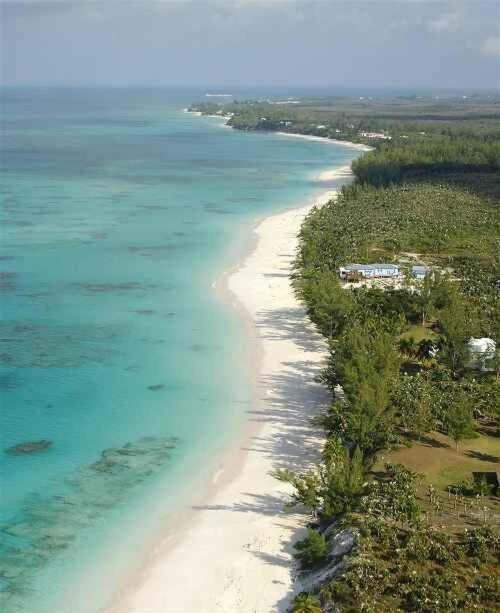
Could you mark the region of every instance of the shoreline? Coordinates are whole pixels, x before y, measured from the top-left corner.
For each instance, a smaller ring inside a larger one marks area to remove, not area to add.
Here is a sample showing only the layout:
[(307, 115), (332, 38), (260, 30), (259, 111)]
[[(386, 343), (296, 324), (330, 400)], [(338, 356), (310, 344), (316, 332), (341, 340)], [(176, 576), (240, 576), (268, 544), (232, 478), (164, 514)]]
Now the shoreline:
[[(349, 141), (336, 139), (332, 139), (327, 137), (288, 132), (276, 131), (275, 133), (274, 131), (271, 133), (295, 138), (301, 138), (307, 140), (318, 142), (325, 142), (340, 146), (345, 146), (352, 149), (356, 149), (360, 151), (367, 152), (373, 150), (373, 147), (360, 143), (356, 143)], [(331, 171), (326, 172), (335, 172), (335, 170)]]
[[(299, 133), (270, 130), (248, 130), (263, 134), (269, 133), (277, 135), (303, 139), (318, 142), (324, 142), (346, 147), (364, 152), (368, 152), (374, 150), (374, 147), (361, 143), (355, 143), (351, 141), (330, 138), (322, 136), (311, 135)], [(200, 117), (207, 117), (224, 120), (224, 126), (237, 130), (239, 129), (229, 125), (228, 122), (231, 116), (212, 114), (214, 115), (205, 114), (200, 111), (192, 111), (186, 108), (182, 111)], [(335, 172), (335, 170), (325, 172)], [(321, 180), (329, 180), (327, 179), (318, 179)]]
[[(252, 613), (256, 611), (285, 611), (290, 603), (294, 587), (293, 542), (305, 532), (303, 514), (283, 511), (283, 505), (290, 488), (269, 475), (277, 466), (300, 470), (320, 452), (323, 433), (310, 425), (310, 418), (328, 403), (329, 395), (325, 388), (314, 381), (326, 356), (326, 344), (310, 322), (292, 290), (289, 277), (298, 242), (298, 235), (303, 219), (314, 206), (322, 205), (337, 193), (337, 189), (326, 191), (307, 205), (263, 218), (255, 224), (247, 245), (248, 251), (239, 264), (222, 275), (215, 285), (223, 300), (239, 311), (249, 330), (248, 351), (251, 371), (255, 380), (256, 400), (248, 412), (247, 423), (238, 439), (230, 443), (204, 493), (196, 497), (203, 502), (186, 510), (179, 526), (171, 527), (160, 537), (140, 574), (134, 577), (108, 610), (118, 613), (149, 613), (160, 609), (174, 613), (188, 610), (228, 613)], [(349, 165), (320, 173), (318, 180), (347, 182), (353, 177)]]

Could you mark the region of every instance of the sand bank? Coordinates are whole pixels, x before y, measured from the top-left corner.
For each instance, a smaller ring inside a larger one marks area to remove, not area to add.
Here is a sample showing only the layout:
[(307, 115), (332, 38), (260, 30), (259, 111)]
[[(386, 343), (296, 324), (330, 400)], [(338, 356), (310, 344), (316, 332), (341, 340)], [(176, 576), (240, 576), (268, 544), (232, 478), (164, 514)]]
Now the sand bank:
[[(245, 440), (239, 441), (237, 450), (223, 459), (219, 473), (214, 476), (215, 486), (209, 499), (193, 510), (193, 517), (179, 538), (160, 543), (154, 556), (135, 585), (115, 610), (120, 612), (147, 613), (183, 613), (190, 611), (213, 613), (261, 613), (285, 611), (293, 595), (294, 569), (292, 543), (304, 533), (305, 516), (282, 510), (288, 487), (271, 476), (270, 472), (277, 467), (302, 468), (321, 451), (321, 434), (311, 426), (310, 419), (328, 404), (328, 392), (314, 381), (326, 356), (326, 344), (307, 319), (304, 309), (295, 297), (290, 281), (291, 266), (298, 246), (298, 233), (303, 220), (314, 204), (323, 204), (336, 193), (329, 191), (313, 204), (266, 218), (255, 227), (255, 247), (238, 269), (227, 275), (224, 280), (228, 294), (239, 308), (243, 307), (253, 322), (251, 329), (254, 340), (260, 347), (257, 369), (259, 402), (249, 413), (250, 430)], [(348, 166), (329, 173), (328, 180), (349, 181), (351, 175)]]

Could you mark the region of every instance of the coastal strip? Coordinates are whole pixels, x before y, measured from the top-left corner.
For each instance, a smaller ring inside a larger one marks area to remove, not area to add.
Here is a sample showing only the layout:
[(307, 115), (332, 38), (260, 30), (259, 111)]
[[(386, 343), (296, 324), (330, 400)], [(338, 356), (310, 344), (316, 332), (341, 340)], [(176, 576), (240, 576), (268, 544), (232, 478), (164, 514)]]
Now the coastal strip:
[[(351, 149), (355, 149), (360, 151), (365, 152), (373, 150), (373, 147), (360, 143), (356, 143), (349, 141), (338, 139), (334, 139), (326, 137), (290, 132), (279, 131), (273, 133), (283, 136), (291, 137), (295, 138), (299, 138), (307, 140), (319, 142), (325, 142), (333, 144), (338, 146), (342, 146), (347, 147)], [(331, 172), (335, 173), (335, 170), (331, 171)]]
[[(251, 317), (253, 341), (258, 345), (258, 402), (249, 412), (249, 425), (246, 438), (239, 442), (238, 449), (224, 458), (208, 499), (193, 509), (193, 516), (179, 538), (164, 541), (116, 611), (139, 613), (196, 611), (200, 613), (248, 613), (287, 610), (292, 597), (294, 580), (293, 542), (304, 535), (304, 516), (283, 510), (289, 488), (270, 474), (277, 468), (302, 469), (319, 456), (323, 434), (311, 424), (311, 418), (328, 404), (329, 392), (315, 381), (326, 356), (326, 342), (315, 330), (295, 295), (291, 283), (292, 266), (298, 245), (298, 234), (303, 221), (314, 205), (322, 205), (337, 193), (329, 190), (312, 204), (266, 218), (255, 227), (255, 247), (238, 269), (227, 275), (224, 280), (229, 297)], [(330, 171), (328, 179), (346, 183), (352, 178), (349, 166)]]
[[(271, 130), (258, 130), (259, 133), (265, 133), (288, 137), (297, 138), (317, 142), (322, 142), (345, 147), (363, 152), (374, 151), (374, 147), (361, 143), (357, 143), (347, 140), (326, 137), (324, 136), (313, 135), (296, 132), (291, 132)], [(192, 110), (184, 107), (183, 111), (199, 117), (203, 116), (217, 119), (221, 121), (221, 125), (228, 128), (237, 129), (229, 123), (231, 119), (231, 114), (209, 114), (196, 110)], [(335, 169), (327, 172), (336, 173)], [(323, 178), (319, 180), (329, 180)]]

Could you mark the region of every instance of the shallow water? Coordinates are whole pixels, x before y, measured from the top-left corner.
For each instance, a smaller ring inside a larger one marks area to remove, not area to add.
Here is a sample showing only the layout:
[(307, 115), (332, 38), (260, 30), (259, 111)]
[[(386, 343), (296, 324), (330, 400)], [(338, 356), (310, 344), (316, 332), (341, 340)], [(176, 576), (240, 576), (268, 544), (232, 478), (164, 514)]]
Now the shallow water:
[[(308, 201), (319, 190), (314, 178), (320, 170), (350, 162), (358, 153), (344, 147), (279, 136), (237, 132), (224, 128), (219, 120), (182, 113), (182, 109), (202, 94), (145, 90), (6, 90), (2, 94), (3, 147), (2, 156), (0, 280), (1, 303), (0, 350), (1, 417), (0, 608), (4, 611), (56, 611), (69, 586), (86, 573), (93, 595), (73, 591), (71, 611), (97, 611), (112, 593), (114, 577), (98, 582), (95, 569), (101, 563), (115, 561), (116, 576), (157, 520), (200, 485), (198, 481), (243, 422), (253, 395), (243, 349), (246, 345), (244, 327), (234, 311), (217, 297), (211, 284), (232, 262), (251, 223), (257, 218)], [(52, 445), (36, 453), (16, 454), (3, 452), (21, 442), (48, 440)]]

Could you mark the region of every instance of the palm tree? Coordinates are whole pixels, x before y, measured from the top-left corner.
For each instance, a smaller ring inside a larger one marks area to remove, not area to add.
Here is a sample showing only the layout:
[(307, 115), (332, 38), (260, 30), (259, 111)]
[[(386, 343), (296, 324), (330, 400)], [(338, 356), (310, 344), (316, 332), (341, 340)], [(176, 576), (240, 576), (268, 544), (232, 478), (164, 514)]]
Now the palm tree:
[(293, 604), (292, 613), (321, 613), (321, 606), (319, 600), (314, 596), (305, 592), (301, 592), (295, 599)]

